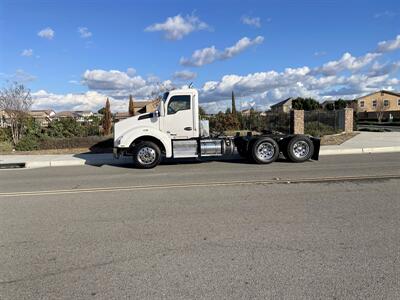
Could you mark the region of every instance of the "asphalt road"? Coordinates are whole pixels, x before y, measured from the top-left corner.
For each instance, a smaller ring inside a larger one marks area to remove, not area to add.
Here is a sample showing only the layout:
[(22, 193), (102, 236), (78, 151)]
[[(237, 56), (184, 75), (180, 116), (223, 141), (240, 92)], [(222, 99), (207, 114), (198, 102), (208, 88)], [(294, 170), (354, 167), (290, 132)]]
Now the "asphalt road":
[(248, 165), (239, 161), (198, 163), (166, 164), (151, 170), (138, 170), (127, 167), (79, 167), (0, 171), (0, 299), (135, 299), (367, 299), (400, 299), (400, 154), (365, 155), (325, 156), (320, 161), (297, 164), (278, 162), (268, 166)]

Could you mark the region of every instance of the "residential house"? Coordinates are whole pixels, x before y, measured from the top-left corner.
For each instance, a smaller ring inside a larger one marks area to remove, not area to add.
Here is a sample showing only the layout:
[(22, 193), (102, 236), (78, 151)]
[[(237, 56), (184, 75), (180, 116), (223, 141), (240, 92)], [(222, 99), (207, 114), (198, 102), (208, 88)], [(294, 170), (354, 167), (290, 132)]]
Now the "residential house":
[(253, 110), (253, 113), (264, 117), (267, 115), (267, 112), (263, 111), (256, 110), (253, 108), (249, 109), (242, 110), (241, 112), (240, 112), (242, 116), (250, 116)]
[(159, 103), (159, 101), (157, 100), (153, 100), (151, 101), (135, 101), (133, 102), (134, 114), (136, 115), (145, 113), (152, 112), (156, 110)]
[(241, 113), (243, 116), (250, 116), (251, 112), (251, 109), (244, 109), (246, 110), (242, 110)]
[(74, 111), (75, 116), (75, 120), (80, 123), (88, 123), (92, 122), (93, 114), (94, 116), (93, 112), (89, 111)]
[(328, 106), (334, 107), (335, 100), (326, 100), (322, 102), (321, 105), (322, 109), (327, 110), (328, 108)]
[(129, 118), (130, 116), (129, 112), (118, 112), (114, 114), (114, 122), (116, 122)]
[(74, 119), (76, 115), (75, 114), (73, 111), (63, 111), (56, 113), (55, 117), (53, 118), (57, 120), (58, 120), (70, 118)]
[(28, 112), (28, 115), (34, 119), (35, 121), (39, 123), (41, 127), (48, 127), (49, 123), (52, 121), (56, 114), (55, 111), (51, 110), (52, 109), (48, 109), (46, 110), (32, 110)]
[[(337, 100), (326, 100), (320, 104), (323, 110), (332, 110), (335, 108), (335, 104)], [(357, 107), (357, 101), (353, 100), (342, 100), (346, 102), (346, 107), (349, 108), (353, 108), (355, 111)], [(328, 107), (330, 106), (331, 108)]]
[(58, 113), (57, 113), (54, 118), (58, 120), (62, 119), (71, 118), (75, 120), (80, 123), (90, 123), (94, 120), (92, 119), (100, 116), (101, 118), (101, 114), (94, 113), (90, 111), (63, 111)]
[[(135, 115), (152, 112), (156, 110), (158, 106), (159, 102), (158, 100), (154, 100), (150, 101), (135, 101), (133, 102), (134, 114)], [(129, 112), (116, 112), (114, 116), (114, 122), (117, 122), (127, 118), (131, 116), (130, 115)]]
[(359, 119), (378, 119), (378, 114), (383, 114), (382, 119), (388, 119), (391, 114), (394, 119), (400, 119), (400, 93), (384, 90), (379, 90), (381, 91), (374, 92), (356, 99), (357, 103), (357, 111)]
[(289, 113), (292, 108), (292, 102), (293, 98), (288, 98), (271, 106), (270, 108), (273, 113)]

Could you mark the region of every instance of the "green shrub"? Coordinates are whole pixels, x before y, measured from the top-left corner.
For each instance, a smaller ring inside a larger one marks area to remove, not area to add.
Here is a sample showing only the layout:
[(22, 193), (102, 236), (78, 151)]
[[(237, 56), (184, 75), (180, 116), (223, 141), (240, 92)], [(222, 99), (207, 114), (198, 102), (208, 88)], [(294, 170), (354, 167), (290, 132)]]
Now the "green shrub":
[(304, 133), (307, 134), (314, 136), (322, 136), (334, 134), (341, 132), (341, 130), (338, 130), (333, 127), (322, 123), (316, 122), (307, 122), (309, 123), (305, 123)]
[(0, 142), (11, 142), (12, 140), (11, 132), (10, 128), (0, 128)]
[(83, 148), (90, 148), (94, 147), (101, 148), (113, 148), (113, 139), (108, 137), (96, 136), (92, 136), (88, 137), (81, 137), (59, 138), (54, 138), (46, 137), (39, 141), (39, 148), (44, 150), (51, 149), (60, 149)]
[(19, 141), (15, 148), (18, 151), (27, 151), (38, 150), (39, 148), (39, 141), (37, 137), (35, 136), (30, 135), (26, 135)]
[(40, 125), (36, 120), (32, 118), (27, 118), (29, 119), (24, 120), (24, 131), (23, 133), (24, 135), (38, 138), (42, 137), (43, 134), (42, 129)]
[(49, 126), (46, 131), (46, 135), (57, 138), (58, 138), (81, 137), (86, 135), (86, 130), (84, 126), (83, 126), (75, 120), (71, 118), (64, 118), (66, 119), (55, 120), (49, 124)]
[(11, 152), (13, 150), (13, 146), (11, 142), (7, 141), (1, 141), (0, 144), (0, 152)]

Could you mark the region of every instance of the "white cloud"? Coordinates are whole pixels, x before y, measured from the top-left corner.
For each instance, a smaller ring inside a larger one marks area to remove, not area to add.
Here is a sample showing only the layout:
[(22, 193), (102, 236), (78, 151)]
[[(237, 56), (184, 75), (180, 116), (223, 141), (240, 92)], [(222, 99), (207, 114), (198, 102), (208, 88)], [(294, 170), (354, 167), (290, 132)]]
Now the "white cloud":
[[(272, 104), (289, 97), (312, 97), (321, 101), (340, 98), (353, 99), (358, 96), (382, 89), (400, 90), (400, 80), (399, 75), (400, 61), (384, 61), (386, 53), (369, 53), (359, 56), (354, 56), (350, 53), (346, 53), (336, 60), (329, 61), (320, 66), (312, 67), (307, 66), (288, 68), (281, 70), (267, 70), (246, 74), (228, 74), (217, 80), (208, 81), (199, 87), (201, 105), (209, 112), (225, 111), (230, 102), (231, 92), (235, 92), (237, 105), (246, 108), (253, 102), (255, 108), (265, 110)], [(107, 94), (114, 102), (113, 107), (120, 107), (124, 111), (129, 93), (138, 99), (150, 98), (159, 93), (175, 87), (174, 83), (170, 80), (161, 81), (156, 76), (143, 77), (139, 75), (133, 69), (129, 69), (125, 72), (114, 70), (87, 70), (83, 75), (82, 83), (97, 94), (82, 94), (78, 97), (65, 95), (58, 95), (61, 102), (65, 107), (71, 101), (70, 107), (82, 107), (86, 104), (91, 108), (101, 104)], [(222, 53), (230, 52), (214, 50), (210, 55), (199, 52), (198, 57), (200, 61), (207, 61), (217, 53), (217, 59), (221, 59)], [(173, 74), (174, 79), (191, 74), (181, 71)], [(102, 100), (93, 100), (99, 96)]]
[(24, 83), (25, 84), (33, 81), (36, 80), (36, 76), (34, 76), (21, 69), (17, 69), (14, 74), (12, 74), (0, 73), (0, 79), (7, 81), (22, 83)]
[(54, 30), (49, 27), (45, 28), (38, 32), (38, 36), (42, 38), (46, 38), (47, 39), (52, 40), (55, 35), (55, 34)]
[(374, 13), (374, 18), (380, 18), (384, 17), (387, 18), (391, 18), (398, 15), (399, 14), (393, 11), (386, 10), (386, 11), (379, 12), (375, 14)]
[(136, 89), (145, 86), (146, 82), (141, 76), (136, 76), (130, 77), (127, 73), (115, 70), (106, 71), (104, 70), (86, 70), (83, 75), (83, 80), (86, 85), (91, 89), (107, 90), (130, 89)]
[(251, 46), (260, 44), (264, 41), (264, 37), (260, 36), (257, 36), (256, 38), (252, 40), (247, 37), (245, 37), (239, 40), (234, 46), (226, 48), (222, 54), (221, 56), (223, 59), (230, 58), (242, 52)]
[(350, 53), (346, 52), (339, 60), (334, 61), (330, 61), (326, 63), (320, 67), (316, 68), (314, 72), (319, 73), (325, 75), (332, 75), (336, 74), (341, 71), (346, 70), (353, 71), (357, 71), (368, 65), (382, 54), (376, 53), (368, 53), (362, 56), (358, 57), (353, 57)]
[(68, 110), (87, 110), (96, 111), (105, 105), (107, 97), (109, 98), (112, 112), (119, 111), (123, 111), (127, 110), (128, 102), (128, 98), (119, 100), (113, 98), (104, 94), (100, 93), (96, 91), (89, 91), (85, 93), (79, 93), (57, 94), (51, 93), (44, 90), (39, 90), (39, 91), (32, 93), (33, 105), (34, 109), (44, 109), (51, 108), (57, 111)]
[(136, 69), (132, 68), (128, 68), (126, 73), (128, 73), (126, 74), (130, 77), (132, 77), (136, 75)]
[(381, 52), (386, 52), (393, 51), (399, 49), (400, 49), (400, 35), (397, 35), (395, 39), (394, 40), (382, 41), (378, 43), (378, 46), (377, 51), (383, 53)]
[(149, 26), (144, 30), (150, 32), (163, 31), (166, 39), (173, 40), (179, 40), (192, 32), (202, 30), (209, 29), (209, 26), (204, 22), (203, 22), (197, 17), (193, 15), (188, 15), (183, 17), (179, 14), (173, 17), (168, 17), (164, 23), (156, 23)]
[(33, 49), (25, 49), (21, 52), (21, 56), (29, 57), (33, 55)]
[(199, 67), (214, 62), (220, 55), (219, 51), (215, 48), (215, 46), (205, 48), (196, 50), (192, 55), (193, 56), (189, 59), (182, 57), (180, 60), (180, 64), (186, 66), (194, 66)]
[(225, 103), (229, 103), (231, 91), (235, 91), (236, 99), (236, 103), (244, 103), (254, 101), (257, 109), (266, 109), (272, 104), (290, 97), (312, 97), (318, 100), (335, 99), (339, 97), (353, 99), (360, 95), (384, 88), (390, 88), (399, 87), (400, 80), (393, 78), (388, 74), (372, 77), (365, 74), (354, 74), (349, 76), (343, 75), (313, 75), (309, 67), (289, 68), (279, 72), (273, 70), (262, 72), (252, 73), (245, 75), (225, 75), (218, 81), (210, 81), (205, 83), (200, 90), (201, 105), (205, 107), (207, 112), (214, 113), (225, 109), (219, 105), (204, 104), (210, 102)]
[(316, 51), (315, 53), (314, 51), (314, 56), (318, 56), (316, 57), (323, 56), (324, 56), (328, 53), (325, 51)]
[(383, 63), (383, 64), (376, 62), (372, 65), (368, 73), (368, 76), (372, 77), (384, 75), (389, 74), (393, 74), (400, 70), (400, 61), (396, 61), (396, 62)]
[(260, 28), (261, 26), (261, 19), (259, 17), (255, 17), (243, 16), (241, 18), (241, 22), (246, 25), (253, 26), (253, 27)]
[(182, 57), (180, 60), (180, 64), (186, 66), (192, 66), (199, 67), (204, 65), (209, 64), (217, 60), (221, 60), (231, 58), (237, 55), (252, 46), (260, 44), (265, 40), (262, 36), (258, 36), (252, 40), (247, 37), (244, 37), (237, 42), (233, 46), (225, 48), (225, 50), (221, 51), (217, 49), (213, 46), (197, 50), (192, 54), (191, 58), (186, 58)]
[(192, 80), (196, 78), (197, 77), (197, 73), (186, 70), (181, 70), (183, 71), (178, 71), (173, 74), (173, 78), (180, 80)]
[(166, 90), (170, 90), (176, 86), (170, 80), (160, 81), (158, 77), (154, 76), (150, 76), (146, 79), (145, 79), (138, 75), (130, 76), (125, 72), (114, 70), (107, 71), (105, 70), (86, 70), (82, 77), (82, 83), (92, 90), (101, 91), (115, 98), (124, 97), (130, 94), (138, 98), (150, 98)]
[(79, 33), (81, 38), (88, 38), (92, 36), (92, 31), (91, 33), (87, 27), (79, 27), (78, 29), (78, 33)]
[[(340, 97), (350, 99), (381, 89), (399, 90), (400, 86), (400, 79), (395, 77), (400, 69), (400, 61), (382, 63), (378, 61), (385, 53), (373, 52), (357, 57), (347, 53), (337, 60), (330, 61), (320, 66), (312, 68), (306, 66), (298, 68), (287, 68), (281, 71), (272, 70), (241, 75), (232, 74), (223, 76), (219, 81), (206, 81), (200, 90), (201, 100), (208, 104), (201, 104), (206, 107), (208, 112), (224, 111), (221, 103), (229, 103), (231, 91), (235, 91), (237, 102), (247, 103), (252, 101), (256, 101), (256, 107), (260, 109), (268, 107), (272, 104), (289, 97), (312, 97), (319, 100), (334, 99)], [(393, 49), (395, 42), (391, 41), (381, 45)], [(210, 105), (217, 101), (219, 105)]]

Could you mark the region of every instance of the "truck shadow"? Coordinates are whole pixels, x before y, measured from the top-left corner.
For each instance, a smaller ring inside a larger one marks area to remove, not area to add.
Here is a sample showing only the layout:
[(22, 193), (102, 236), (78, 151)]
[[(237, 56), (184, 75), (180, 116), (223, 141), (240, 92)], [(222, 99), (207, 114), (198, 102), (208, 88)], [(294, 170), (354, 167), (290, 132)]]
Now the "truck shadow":
[[(79, 164), (99, 167), (104, 166), (111, 166), (121, 168), (136, 169), (132, 162), (132, 157), (123, 157), (119, 159), (114, 159), (111, 153), (80, 153), (73, 156), (78, 159)], [(227, 158), (226, 157), (210, 158), (201, 158), (203, 159), (194, 158), (165, 159), (159, 164), (162, 166), (185, 165), (190, 165), (205, 164), (213, 162), (218, 162), (232, 164), (242, 164), (244, 165), (253, 163), (243, 158), (236, 154), (235, 156)], [(289, 163), (282, 155), (275, 163)]]

